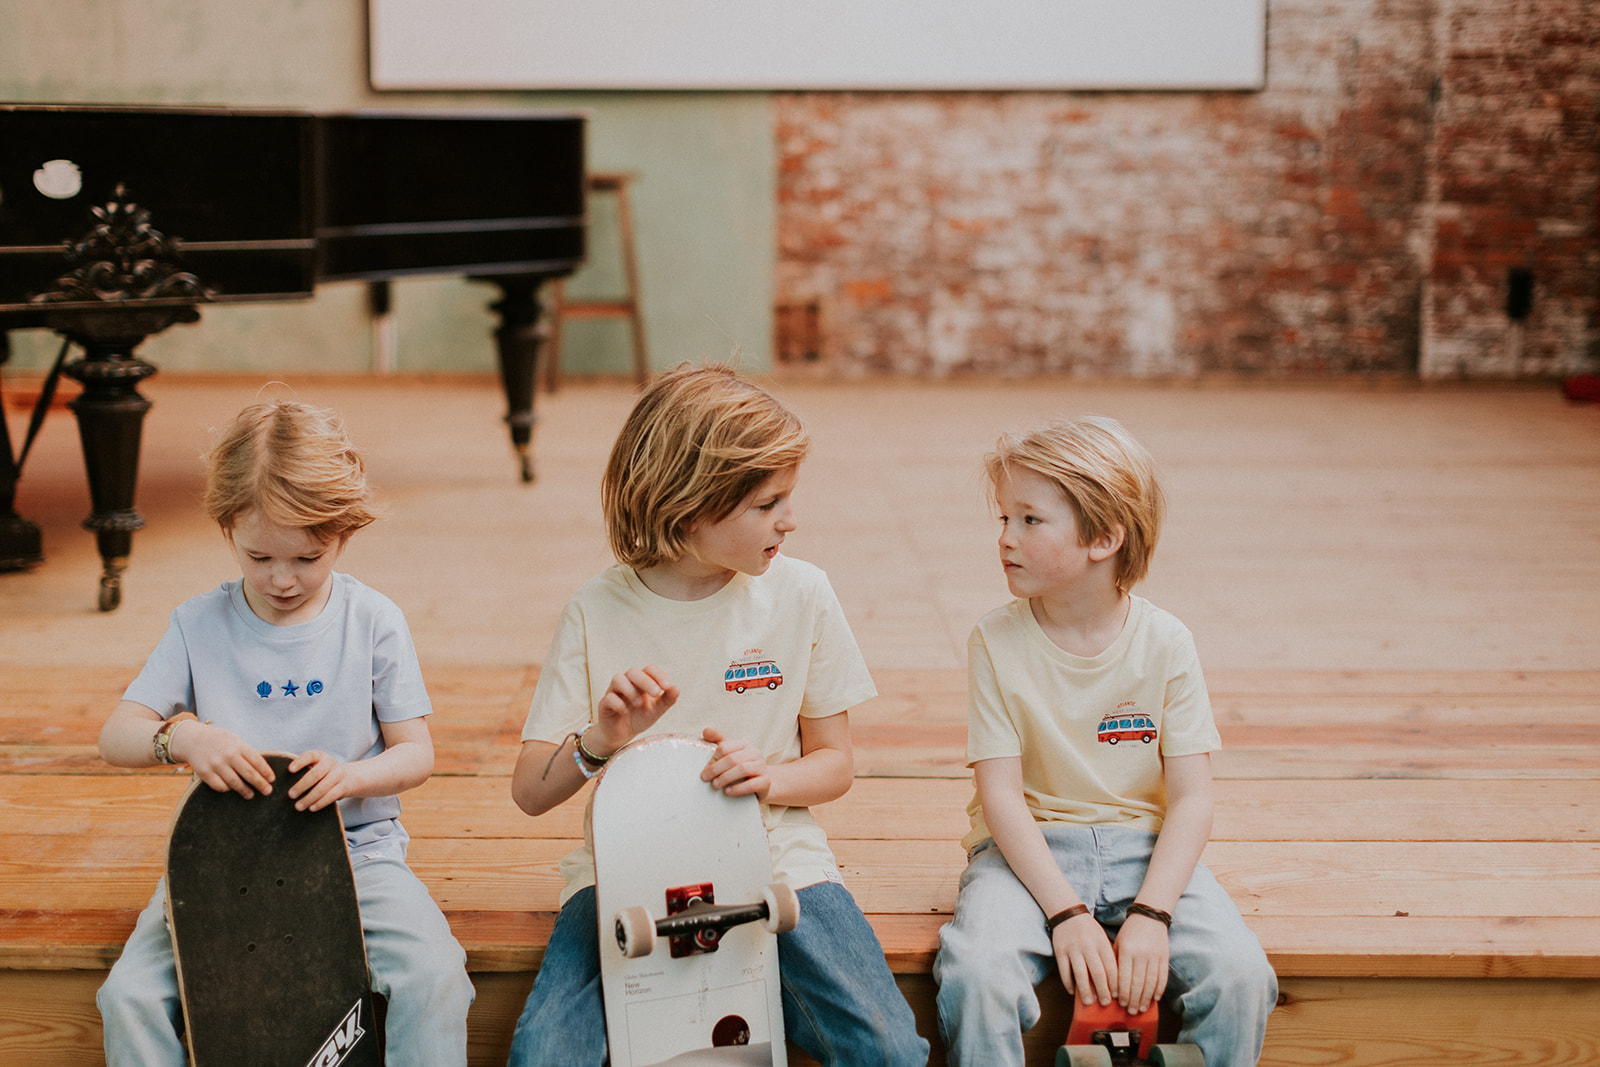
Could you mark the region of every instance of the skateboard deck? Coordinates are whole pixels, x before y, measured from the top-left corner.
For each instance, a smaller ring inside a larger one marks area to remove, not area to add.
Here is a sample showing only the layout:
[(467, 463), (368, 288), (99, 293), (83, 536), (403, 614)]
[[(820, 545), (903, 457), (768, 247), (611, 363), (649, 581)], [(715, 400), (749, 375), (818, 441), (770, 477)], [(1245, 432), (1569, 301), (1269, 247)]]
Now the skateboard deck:
[(272, 793), (247, 800), (235, 792), (217, 792), (196, 779), (180, 803), (170, 835), (167, 868), (167, 907), (192, 1064), (202, 1067), (382, 1067), (353, 873), (336, 804), (315, 812), (296, 812), (289, 796), (291, 755), (268, 753), (275, 775)]
[(591, 811), (603, 994), (612, 1067), (687, 1064), (786, 1064), (776, 935), (798, 922), (799, 902), (789, 887), (773, 883), (770, 855), (758, 801), (752, 796), (730, 798), (699, 778), (715, 747), (697, 738), (664, 734), (633, 743), (612, 756), (598, 782)]
[(1072, 1019), (1066, 1041), (1057, 1053), (1055, 1067), (1206, 1067), (1199, 1048), (1191, 1044), (1157, 1044), (1157, 1033), (1160, 1017), (1158, 1005), (1152, 1004), (1143, 1013), (1130, 1013), (1114, 1001), (1106, 1006), (1097, 1002), (1086, 1005), (1074, 998)]

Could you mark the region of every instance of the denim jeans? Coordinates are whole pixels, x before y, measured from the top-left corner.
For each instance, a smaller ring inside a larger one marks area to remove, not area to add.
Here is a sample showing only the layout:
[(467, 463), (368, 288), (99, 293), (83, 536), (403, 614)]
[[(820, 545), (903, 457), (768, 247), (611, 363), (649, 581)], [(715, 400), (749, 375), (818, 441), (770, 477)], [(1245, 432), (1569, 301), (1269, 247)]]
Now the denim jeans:
[[(974, 848), (961, 881), (953, 920), (942, 928), (934, 972), (941, 1031), (952, 1067), (1022, 1065), (1022, 1033), (1038, 1022), (1040, 1010), (1034, 987), (1047, 978), (1058, 980), (1052, 947), (1040, 907), (990, 839)], [(1208, 1067), (1250, 1067), (1259, 1059), (1267, 1019), (1276, 1004), (1277, 980), (1256, 938), (1244, 923), (1231, 899), (1204, 866), (1198, 866), (1176, 907), (1170, 934), (1169, 1001), (1175, 999), (1184, 1016), (1179, 1041), (1199, 1044)], [(1153, 832), (1114, 827), (1057, 825), (1041, 827), (1055, 861), (1113, 939), (1142, 883), (1155, 842)]]
[[(392, 1067), (442, 1067), (466, 1063), (466, 1019), (475, 992), (465, 970), (465, 955), (429, 892), (397, 854), (402, 846), (391, 844), (375, 858), (352, 857), (373, 990), (387, 997), (386, 1062)], [(165, 921), (165, 880), (161, 881), (96, 999), (103, 1022), (107, 1067), (184, 1067), (189, 1062), (178, 1036), (181, 1010), (171, 939)]]
[[(795, 930), (778, 936), (785, 1035), (822, 1064), (926, 1067), (929, 1043), (915, 1032), (915, 1019), (893, 979), (875, 935), (846, 889), (825, 881), (800, 890), (801, 919)], [(560, 913), (524, 1011), (517, 1022), (510, 1055), (510, 1067), (594, 1067), (607, 1062), (595, 895), (591, 886), (573, 894)]]

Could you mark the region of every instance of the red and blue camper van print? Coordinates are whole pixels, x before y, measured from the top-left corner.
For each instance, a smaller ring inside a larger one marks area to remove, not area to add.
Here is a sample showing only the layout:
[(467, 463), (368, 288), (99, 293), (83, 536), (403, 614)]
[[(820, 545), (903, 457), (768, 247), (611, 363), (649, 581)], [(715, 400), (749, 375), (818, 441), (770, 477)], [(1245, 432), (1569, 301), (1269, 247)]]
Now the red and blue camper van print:
[(735, 662), (728, 667), (725, 673), (725, 691), (744, 693), (747, 689), (762, 688), (776, 690), (783, 682), (782, 672), (774, 661), (766, 659), (748, 659)]
[(1115, 745), (1122, 741), (1136, 740), (1147, 744), (1157, 739), (1158, 731), (1153, 721), (1146, 715), (1138, 710), (1137, 702), (1129, 701), (1119, 705), (1116, 711), (1103, 717), (1097, 728), (1097, 741)]

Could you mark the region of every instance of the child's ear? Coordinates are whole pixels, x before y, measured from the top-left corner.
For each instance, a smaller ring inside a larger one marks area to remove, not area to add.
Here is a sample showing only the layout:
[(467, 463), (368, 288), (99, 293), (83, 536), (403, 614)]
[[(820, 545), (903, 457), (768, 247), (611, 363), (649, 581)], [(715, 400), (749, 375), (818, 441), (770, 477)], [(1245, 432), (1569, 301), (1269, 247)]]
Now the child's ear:
[(1114, 524), (1109, 529), (1093, 540), (1088, 547), (1090, 559), (1096, 562), (1107, 560), (1115, 556), (1121, 549), (1125, 543), (1126, 533), (1125, 527), (1120, 524)]

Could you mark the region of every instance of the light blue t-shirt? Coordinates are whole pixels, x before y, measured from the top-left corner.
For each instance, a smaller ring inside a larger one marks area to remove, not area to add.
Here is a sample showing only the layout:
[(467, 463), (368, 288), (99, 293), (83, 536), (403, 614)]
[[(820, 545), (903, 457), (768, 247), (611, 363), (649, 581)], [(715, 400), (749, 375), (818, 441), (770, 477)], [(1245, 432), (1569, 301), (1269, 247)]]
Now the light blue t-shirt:
[[(184, 603), (171, 613), (169, 628), (123, 697), (168, 716), (179, 703), (205, 720), (228, 729), (259, 750), (297, 753), (318, 748), (345, 762), (369, 758), (385, 750), (379, 724), (430, 715), (431, 706), (404, 614), (390, 599), (345, 574), (335, 573), (328, 603), (314, 620), (291, 626), (274, 626), (256, 617), (247, 604), (240, 580), (229, 581)], [(398, 796), (344, 799), (338, 803), (352, 850), (390, 838), (405, 842)]]

